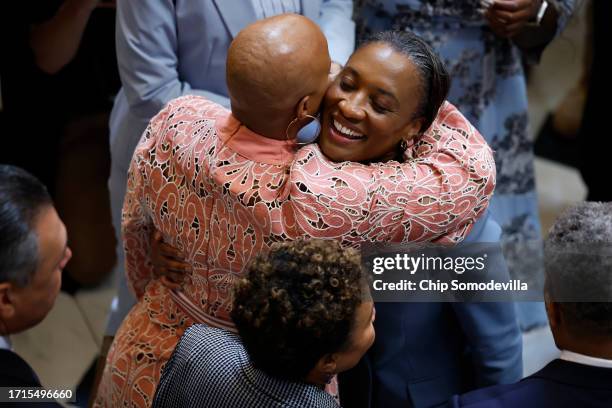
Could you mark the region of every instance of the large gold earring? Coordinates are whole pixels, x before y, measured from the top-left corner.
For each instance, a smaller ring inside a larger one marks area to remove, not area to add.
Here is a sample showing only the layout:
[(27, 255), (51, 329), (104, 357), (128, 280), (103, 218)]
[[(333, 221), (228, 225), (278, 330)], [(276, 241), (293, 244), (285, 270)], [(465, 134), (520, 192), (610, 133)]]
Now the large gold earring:
[[(311, 119), (317, 124), (317, 130), (313, 133), (319, 134), (321, 129), (321, 124), (320, 120), (316, 117), (308, 114), (304, 116)], [(290, 128), (299, 120), (297, 117), (291, 121), (287, 127), (286, 132), (286, 140), (290, 141), (289, 132)], [(299, 146), (303, 146), (312, 143), (312, 141), (302, 142), (297, 142), (296, 140), (296, 145)], [(299, 133), (300, 129), (296, 138), (297, 139), (299, 139)], [(305, 125), (302, 129), (306, 127)]]
[(298, 118), (296, 117), (290, 122), (286, 129), (286, 140), (289, 141), (291, 140), (289, 136), (289, 130), (298, 120)]
[(406, 140), (402, 139), (402, 141), (400, 143), (400, 149), (403, 154), (408, 148), (408, 144)]

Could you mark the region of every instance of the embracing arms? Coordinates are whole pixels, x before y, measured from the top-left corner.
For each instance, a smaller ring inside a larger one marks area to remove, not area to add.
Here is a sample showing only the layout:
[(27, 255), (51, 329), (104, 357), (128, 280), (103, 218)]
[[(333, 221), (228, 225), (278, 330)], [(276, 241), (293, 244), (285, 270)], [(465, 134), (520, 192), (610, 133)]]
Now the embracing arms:
[(458, 242), (468, 233), (471, 225), (487, 207), (495, 186), (495, 167), (492, 152), (480, 134), (454, 106), (447, 102), (442, 107), (433, 125), (406, 152), (405, 163), (391, 162), (366, 165), (351, 162), (333, 163), (326, 159), (317, 146), (311, 145), (299, 150), (291, 170), (291, 196), (294, 207), (299, 214), (295, 219), (310, 236), (324, 238), (338, 238), (352, 234), (354, 241), (419, 241)]

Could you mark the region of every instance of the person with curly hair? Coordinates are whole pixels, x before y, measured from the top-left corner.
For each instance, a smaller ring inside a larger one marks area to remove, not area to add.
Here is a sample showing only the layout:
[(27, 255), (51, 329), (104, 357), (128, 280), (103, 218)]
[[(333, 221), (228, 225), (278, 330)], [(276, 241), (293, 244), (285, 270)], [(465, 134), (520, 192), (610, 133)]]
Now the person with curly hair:
[(268, 253), (257, 256), (246, 268), (245, 276), (235, 284), (232, 317), (239, 334), (197, 323), (186, 331), (163, 372), (152, 407), (193, 407), (198, 406), (232, 408), (281, 406), (286, 407), (338, 407), (337, 402), (323, 389), (333, 376), (354, 366), (373, 343), (375, 335), (373, 324), (375, 313), (357, 250), (343, 249), (338, 242), (318, 240), (297, 240), (273, 245)]

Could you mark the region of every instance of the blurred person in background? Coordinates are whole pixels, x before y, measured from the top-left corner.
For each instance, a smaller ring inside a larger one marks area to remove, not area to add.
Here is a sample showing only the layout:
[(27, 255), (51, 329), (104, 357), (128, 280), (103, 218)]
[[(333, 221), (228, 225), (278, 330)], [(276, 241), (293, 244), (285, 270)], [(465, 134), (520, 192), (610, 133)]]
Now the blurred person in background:
[(607, 159), (608, 145), (604, 132), (607, 126), (607, 100), (612, 91), (612, 81), (607, 71), (606, 59), (607, 43), (611, 36), (608, 16), (612, 15), (612, 2), (604, 0), (592, 0), (580, 2), (586, 6), (586, 22), (585, 61), (583, 65), (583, 72), (578, 83), (570, 89), (560, 104), (547, 118), (536, 139), (536, 154), (578, 168), (588, 191), (586, 200), (607, 202), (612, 201), (612, 191), (601, 175), (605, 171), (603, 167)]
[(0, 76), (2, 95), (1, 129), (3, 140), (11, 140), (12, 148), (3, 148), (1, 162), (16, 164), (32, 172), (47, 185), (68, 231), (75, 254), (63, 280), (63, 290), (72, 294), (82, 286), (94, 286), (102, 281), (110, 272), (114, 263), (114, 242), (106, 182), (109, 173), (108, 120), (113, 98), (119, 87), (114, 45), (114, 2), (93, 0), (52, 0), (41, 2), (2, 2), (2, 53), (8, 56), (0, 62)]

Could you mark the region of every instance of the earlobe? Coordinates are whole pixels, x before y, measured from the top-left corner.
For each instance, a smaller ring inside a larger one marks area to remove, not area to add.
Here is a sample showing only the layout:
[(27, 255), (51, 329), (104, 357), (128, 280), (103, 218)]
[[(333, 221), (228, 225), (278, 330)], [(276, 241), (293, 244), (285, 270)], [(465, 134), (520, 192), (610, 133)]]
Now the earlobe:
[(337, 363), (337, 355), (333, 354), (327, 354), (320, 359), (317, 364), (317, 368), (319, 372), (325, 375), (332, 375), (336, 373)]
[(309, 373), (306, 378), (307, 381), (313, 383), (322, 385), (328, 383), (333, 377), (337, 372), (337, 356), (333, 354), (326, 354), (318, 360), (313, 369)]
[(329, 354), (323, 357), (323, 372), (330, 374), (335, 374), (337, 371), (337, 355), (335, 354)]
[(309, 116), (309, 111), (308, 111), (310, 99), (310, 95), (306, 95), (300, 99), (296, 108), (295, 117), (299, 120), (303, 120)]
[(404, 129), (402, 138), (404, 142), (407, 142), (418, 136), (421, 132), (420, 131), (422, 126), (423, 120), (421, 119), (418, 119), (411, 121)]

